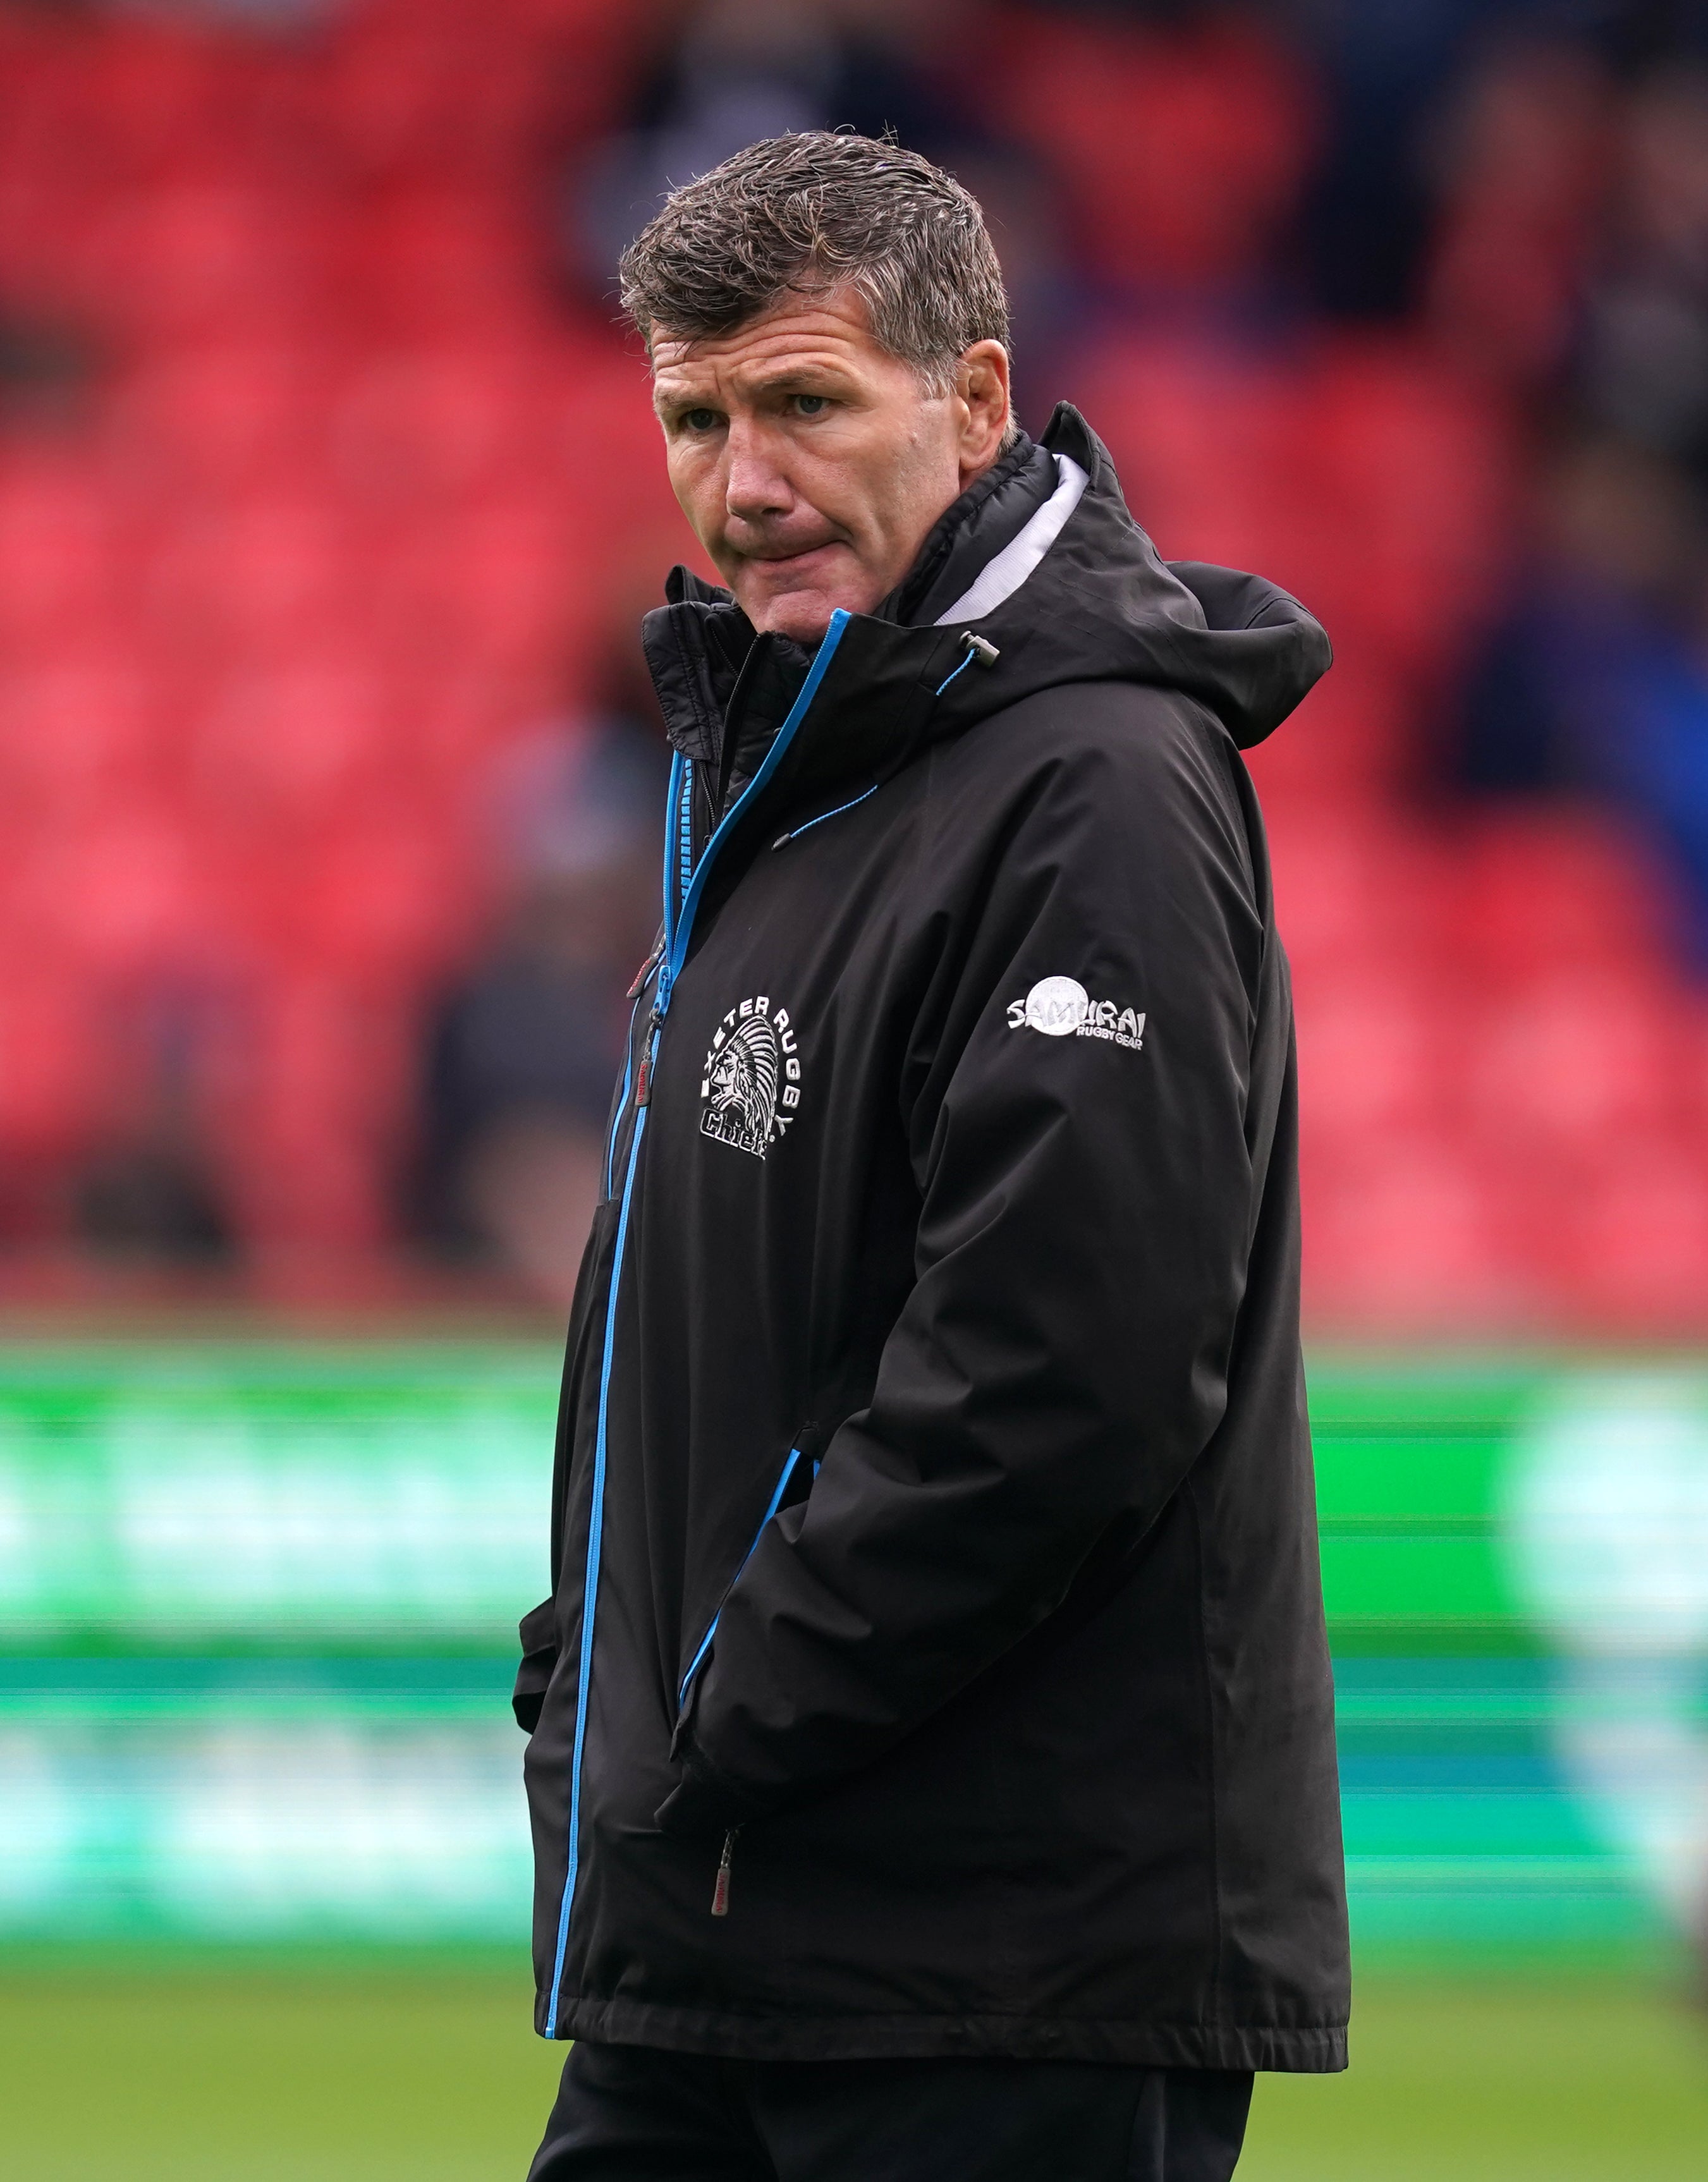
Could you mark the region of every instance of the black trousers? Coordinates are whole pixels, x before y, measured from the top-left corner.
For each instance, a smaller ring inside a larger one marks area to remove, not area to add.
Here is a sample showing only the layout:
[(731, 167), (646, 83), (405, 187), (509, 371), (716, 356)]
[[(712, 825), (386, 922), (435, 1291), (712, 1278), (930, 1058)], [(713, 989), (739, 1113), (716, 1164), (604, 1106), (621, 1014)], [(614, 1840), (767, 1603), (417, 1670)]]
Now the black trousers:
[(543, 2143), (528, 2182), (1228, 2182), (1243, 2141), (1252, 2087), (1250, 2073), (985, 2059), (746, 2062), (580, 2041), (572, 2046)]

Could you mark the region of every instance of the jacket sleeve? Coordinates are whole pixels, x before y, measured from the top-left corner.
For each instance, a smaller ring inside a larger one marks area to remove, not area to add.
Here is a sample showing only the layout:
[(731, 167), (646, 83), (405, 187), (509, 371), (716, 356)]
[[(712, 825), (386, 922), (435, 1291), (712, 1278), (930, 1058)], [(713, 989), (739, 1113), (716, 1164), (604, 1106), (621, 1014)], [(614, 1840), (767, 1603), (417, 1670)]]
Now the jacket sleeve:
[(659, 1814), (667, 1831), (709, 1831), (794, 1803), (870, 1761), (929, 1717), (1056, 1609), (1099, 1538), (1118, 1517), (1153, 1520), (1211, 1437), (1225, 1406), (1227, 1361), (1244, 1286), (1264, 1148), (1248, 1140), (1248, 1083), (1266, 929), (1230, 749), (1205, 717), (1177, 700), (1102, 686), (1073, 691), (1105, 728), (1043, 763), (1012, 808), (918, 1015), (903, 1079), (903, 1114), (921, 1194), (915, 1284), (884, 1344), (871, 1402), (834, 1433), (810, 1498), (770, 1523), (722, 1609), (715, 1648), (676, 1739), (683, 1780)]

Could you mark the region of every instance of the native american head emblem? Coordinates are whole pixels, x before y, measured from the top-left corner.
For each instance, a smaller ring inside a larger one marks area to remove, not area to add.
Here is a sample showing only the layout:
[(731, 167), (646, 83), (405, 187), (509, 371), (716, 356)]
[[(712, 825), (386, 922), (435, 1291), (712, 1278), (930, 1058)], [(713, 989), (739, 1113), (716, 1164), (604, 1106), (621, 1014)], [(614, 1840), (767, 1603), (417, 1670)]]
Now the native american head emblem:
[(702, 1088), (702, 1133), (762, 1157), (769, 1144), (777, 1107), (780, 1057), (777, 1034), (768, 1017), (755, 1014), (720, 1032), (708, 1059)]

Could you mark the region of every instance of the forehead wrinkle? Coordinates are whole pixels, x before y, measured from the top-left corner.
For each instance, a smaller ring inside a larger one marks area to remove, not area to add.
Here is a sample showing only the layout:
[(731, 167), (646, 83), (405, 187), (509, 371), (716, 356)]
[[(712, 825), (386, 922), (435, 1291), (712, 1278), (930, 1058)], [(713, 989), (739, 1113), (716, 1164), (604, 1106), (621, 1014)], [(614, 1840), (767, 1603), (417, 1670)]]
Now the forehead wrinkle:
[(846, 364), (833, 358), (810, 358), (787, 362), (772, 369), (759, 364), (746, 368), (738, 367), (734, 375), (746, 390), (755, 392), (785, 390), (810, 381), (830, 378), (844, 380), (850, 376)]
[(726, 386), (739, 396), (748, 399), (807, 387), (819, 391), (827, 381), (843, 387), (853, 383), (857, 375), (846, 360), (831, 355), (792, 355), (775, 360), (729, 361), (720, 366), (711, 363), (703, 376), (686, 376), (679, 384), (671, 385), (668, 374), (686, 366), (665, 365), (654, 381), (654, 407), (692, 406), (714, 390)]
[[(787, 312), (726, 334), (689, 341), (664, 335), (654, 345), (655, 402), (684, 400), (696, 385), (729, 384), (744, 393), (780, 386), (785, 380), (830, 373), (846, 379), (857, 377), (859, 357), (876, 348), (868, 330), (840, 311)], [(668, 385), (679, 374), (680, 389)]]

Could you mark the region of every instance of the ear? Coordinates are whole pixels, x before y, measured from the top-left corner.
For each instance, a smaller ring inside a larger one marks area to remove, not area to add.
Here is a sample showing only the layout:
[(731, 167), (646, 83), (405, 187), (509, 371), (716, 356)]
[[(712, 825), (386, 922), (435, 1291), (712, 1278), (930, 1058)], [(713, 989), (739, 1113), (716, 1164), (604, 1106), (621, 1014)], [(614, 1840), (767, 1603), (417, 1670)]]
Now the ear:
[(960, 436), (959, 457), (962, 490), (995, 462), (1001, 451), (1011, 423), (1010, 368), (1006, 350), (995, 339), (976, 342), (963, 352), (957, 366), (956, 388), (965, 413)]

